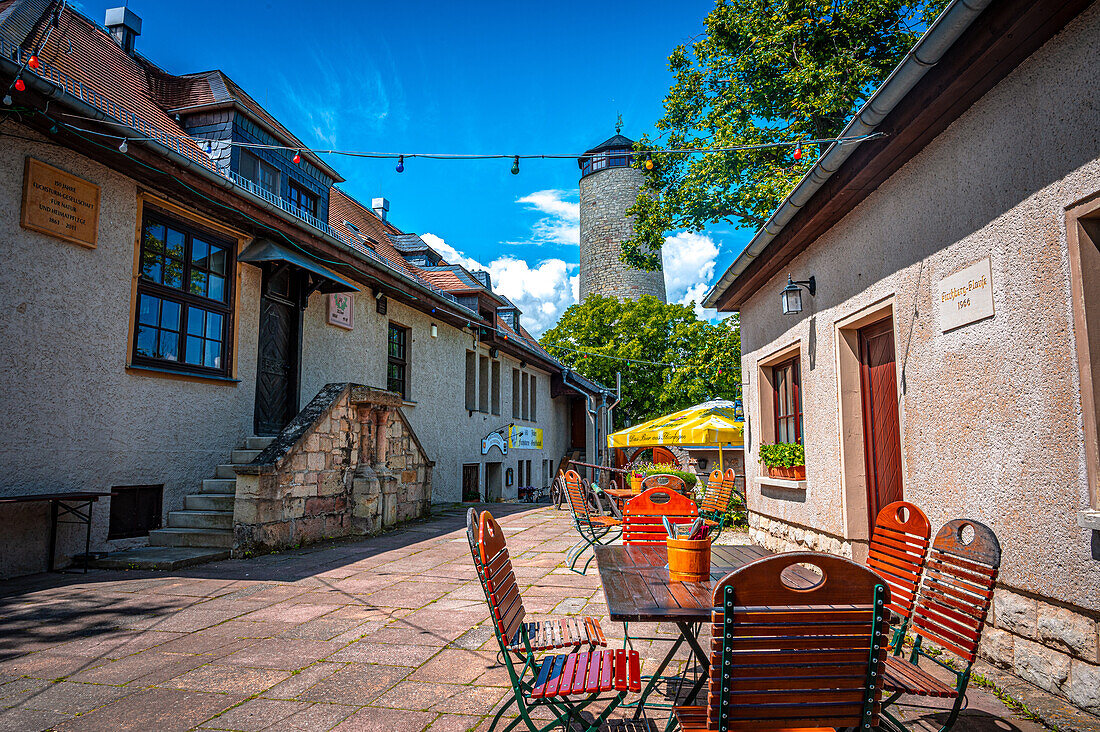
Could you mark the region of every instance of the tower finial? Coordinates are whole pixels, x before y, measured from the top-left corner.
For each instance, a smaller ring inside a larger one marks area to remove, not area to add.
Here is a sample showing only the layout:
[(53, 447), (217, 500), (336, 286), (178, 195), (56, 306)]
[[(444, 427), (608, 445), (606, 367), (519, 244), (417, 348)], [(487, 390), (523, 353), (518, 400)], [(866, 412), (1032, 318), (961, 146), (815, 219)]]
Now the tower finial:
[(615, 127), (616, 135), (620, 134), (623, 126), (622, 116), (620, 112), (617, 117), (617, 121)]

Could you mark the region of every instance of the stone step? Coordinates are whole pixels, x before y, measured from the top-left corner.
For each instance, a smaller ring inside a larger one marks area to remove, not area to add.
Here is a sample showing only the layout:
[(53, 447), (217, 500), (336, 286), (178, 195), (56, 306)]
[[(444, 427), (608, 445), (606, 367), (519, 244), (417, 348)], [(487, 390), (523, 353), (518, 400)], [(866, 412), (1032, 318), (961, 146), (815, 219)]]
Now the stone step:
[(228, 549), (233, 546), (234, 533), (230, 530), (216, 530), (185, 528), (166, 528), (150, 531), (149, 536), (150, 546), (191, 547), (215, 547)]
[(262, 451), (258, 449), (236, 449), (231, 452), (231, 462), (236, 465), (246, 464), (252, 462)]
[(185, 496), (184, 509), (192, 511), (220, 511), (232, 513), (234, 506), (235, 494), (228, 494), (201, 493), (199, 494), (192, 494)]
[(215, 479), (236, 479), (236, 473), (232, 464), (219, 464), (215, 471)]
[(261, 450), (265, 449), (273, 442), (275, 438), (270, 436), (263, 437), (251, 436), (246, 439), (245, 446), (248, 449), (257, 449)]
[(230, 494), (235, 494), (236, 486), (236, 482), (235, 478), (216, 478), (212, 479), (203, 479), (201, 491), (203, 493)]
[(168, 528), (191, 528), (198, 529), (231, 530), (233, 526), (233, 513), (229, 511), (209, 511), (184, 510), (168, 512)]
[(93, 560), (89, 565), (95, 568), (124, 570), (131, 569), (176, 570), (192, 565), (229, 558), (230, 550), (223, 548), (164, 546), (147, 546), (110, 553), (103, 557)]

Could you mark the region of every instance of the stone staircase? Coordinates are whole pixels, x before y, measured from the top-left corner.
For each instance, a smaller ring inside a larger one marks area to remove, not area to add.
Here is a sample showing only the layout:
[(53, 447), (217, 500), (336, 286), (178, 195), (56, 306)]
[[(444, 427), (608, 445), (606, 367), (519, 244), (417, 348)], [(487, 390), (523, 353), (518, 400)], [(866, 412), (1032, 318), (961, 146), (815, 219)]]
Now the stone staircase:
[(149, 535), (150, 546), (162, 547), (215, 548), (232, 549), (234, 539), (233, 516), (236, 486), (236, 474), (233, 466), (250, 463), (273, 441), (273, 437), (248, 437), (243, 446), (231, 452), (229, 463), (217, 466), (214, 477), (203, 480), (200, 492), (186, 495), (183, 510), (172, 511), (168, 513), (167, 527), (151, 531)]

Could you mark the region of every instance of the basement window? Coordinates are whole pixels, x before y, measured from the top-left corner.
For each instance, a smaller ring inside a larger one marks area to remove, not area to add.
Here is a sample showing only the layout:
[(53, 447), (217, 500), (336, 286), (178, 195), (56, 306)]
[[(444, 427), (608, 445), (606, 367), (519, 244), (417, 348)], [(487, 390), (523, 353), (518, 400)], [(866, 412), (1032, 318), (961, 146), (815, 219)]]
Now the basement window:
[(108, 535), (108, 540), (140, 537), (161, 526), (163, 485), (139, 485), (137, 486), (116, 486), (111, 489), (110, 513)]

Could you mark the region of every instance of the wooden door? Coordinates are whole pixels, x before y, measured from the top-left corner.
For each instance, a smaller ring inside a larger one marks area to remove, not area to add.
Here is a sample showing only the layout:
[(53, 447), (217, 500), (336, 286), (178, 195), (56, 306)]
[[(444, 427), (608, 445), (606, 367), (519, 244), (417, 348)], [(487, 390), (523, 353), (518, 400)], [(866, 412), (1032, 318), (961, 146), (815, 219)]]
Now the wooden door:
[(896, 379), (894, 337), (892, 319), (888, 318), (859, 330), (860, 366), (865, 457), (868, 487), (869, 526), (873, 524), (880, 508), (903, 497), (900, 449), (900, 433)]
[(465, 502), (476, 502), (480, 500), (479, 485), (479, 464), (464, 464), (462, 468), (462, 500)]
[(276, 435), (291, 421), (298, 411), (298, 392), (301, 320), (302, 310), (299, 293), (299, 278), (295, 270), (285, 265), (274, 269), (265, 269), (263, 278), (259, 332), (255, 417), (255, 431), (257, 435)]

